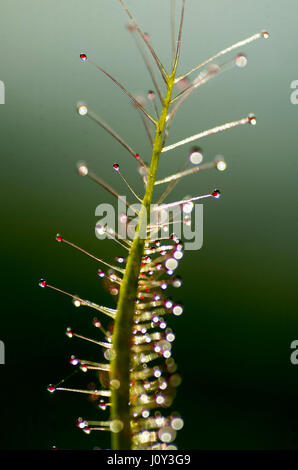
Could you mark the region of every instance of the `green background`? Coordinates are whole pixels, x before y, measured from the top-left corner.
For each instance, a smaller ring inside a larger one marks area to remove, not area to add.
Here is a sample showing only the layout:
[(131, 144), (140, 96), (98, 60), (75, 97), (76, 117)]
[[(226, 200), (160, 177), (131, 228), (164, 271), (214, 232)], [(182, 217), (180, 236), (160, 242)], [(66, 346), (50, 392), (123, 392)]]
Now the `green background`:
[[(192, 195), (203, 194), (218, 186), (224, 194), (220, 200), (207, 200), (204, 206), (204, 245), (201, 250), (186, 253), (178, 271), (185, 282), (175, 296), (185, 304), (185, 314), (171, 322), (176, 333), (174, 352), (183, 380), (174, 406), (184, 417), (185, 425), (177, 440), (180, 449), (298, 449), (298, 367), (290, 363), (290, 343), (298, 337), (297, 294), (297, 107), (290, 103), (290, 82), (298, 79), (297, 60), (297, 1), (187, 0), (180, 69), (181, 73), (221, 49), (262, 29), (268, 29), (271, 36), (246, 47), (248, 67), (226, 72), (197, 91), (177, 116), (169, 138), (169, 144), (206, 128), (255, 113), (258, 119), (257, 127), (244, 126), (201, 141), (206, 161), (221, 153), (229, 164), (226, 172), (209, 171), (181, 181), (169, 201)], [(77, 101), (84, 100), (146, 159), (150, 158), (150, 149), (137, 114), (126, 97), (104, 75), (78, 59), (82, 50), (118, 78), (135, 95), (153, 87), (126, 27), (127, 19), (117, 0), (25, 0), (2, 0), (0, 10), (0, 78), (6, 84), (6, 104), (0, 107), (1, 131), (1, 288), (0, 338), (6, 344), (6, 364), (0, 367), (0, 414), (1, 418), (0, 447), (4, 449), (47, 449), (54, 445), (66, 449), (108, 447), (108, 436), (101, 434), (87, 436), (74, 426), (77, 416), (96, 419), (100, 415), (92, 404), (79, 395), (49, 394), (45, 388), (73, 371), (67, 360), (72, 352), (85, 359), (102, 357), (94, 347), (65, 337), (65, 328), (71, 326), (78, 332), (96, 337), (91, 324), (93, 314), (87, 309), (75, 309), (67, 297), (37, 287), (39, 278), (44, 276), (50, 283), (103, 305), (113, 306), (113, 301), (96, 275), (98, 264), (55, 242), (55, 234), (60, 231), (65, 237), (110, 261), (121, 252), (112, 241), (99, 241), (94, 237), (95, 207), (102, 202), (112, 202), (112, 198), (94, 184), (78, 176), (75, 167), (77, 160), (86, 160), (92, 169), (123, 194), (126, 190), (111, 168), (116, 160), (131, 183), (141, 192), (134, 161), (119, 144), (89, 120), (78, 117), (75, 110)], [(150, 33), (154, 46), (167, 67), (170, 60), (169, 0), (129, 0), (129, 5), (143, 29)], [(177, 170), (186, 159), (189, 148), (184, 147), (167, 154), (161, 160), (159, 174), (164, 176)], [(93, 380), (91, 374), (74, 378), (72, 383), (85, 385)]]

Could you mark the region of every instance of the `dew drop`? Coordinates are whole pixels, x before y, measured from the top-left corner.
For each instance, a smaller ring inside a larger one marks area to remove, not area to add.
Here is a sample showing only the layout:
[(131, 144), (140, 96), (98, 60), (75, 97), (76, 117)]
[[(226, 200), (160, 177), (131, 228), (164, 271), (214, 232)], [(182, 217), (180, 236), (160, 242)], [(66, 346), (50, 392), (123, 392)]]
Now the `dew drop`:
[(174, 258), (168, 258), (170, 259), (166, 260), (165, 265), (166, 268), (173, 271), (174, 270), (176, 269), (178, 265), (178, 261)]
[[(172, 300), (168, 299), (166, 299), (164, 303), (164, 304), (166, 308), (170, 308), (174, 305), (173, 304)], [(153, 320), (154, 322), (154, 319)]]
[(149, 89), (147, 96), (150, 101), (153, 101), (155, 99), (155, 95), (154, 91), (150, 90)]
[(117, 419), (113, 419), (110, 424), (110, 428), (111, 432), (115, 433), (119, 433), (123, 428), (124, 426), (122, 421)]
[(224, 160), (221, 156), (220, 156), (216, 158), (216, 168), (220, 171), (222, 171), (226, 170), (227, 166), (225, 161)]
[(217, 199), (219, 199), (221, 194), (219, 190), (217, 189), (215, 189), (211, 194), (211, 196)]
[(190, 214), (192, 212), (194, 205), (192, 201), (190, 201), (182, 205), (182, 207), (183, 213), (188, 214)]
[(170, 342), (170, 343), (174, 341), (175, 340), (175, 336), (174, 333), (170, 332), (168, 334), (167, 332), (166, 339), (166, 340)]
[(85, 363), (80, 363), (80, 370), (83, 372), (87, 372), (88, 369)]
[(200, 164), (203, 160), (203, 155), (202, 150), (198, 147), (194, 147), (191, 151), (189, 155), (189, 159), (192, 164), (196, 165)]
[(161, 379), (159, 382), (159, 389), (164, 390), (166, 389), (168, 385), (166, 380), (165, 379)]
[(105, 275), (104, 271), (100, 270), (99, 269), (97, 273), (100, 278), (106, 277), (105, 276)]
[(106, 360), (111, 361), (115, 358), (115, 352), (111, 349), (106, 349), (104, 353), (104, 356)]
[(106, 232), (106, 230), (104, 226), (100, 224), (96, 224), (96, 231), (98, 235), (104, 235)]
[(248, 117), (249, 123), (252, 125), (256, 125), (256, 118), (254, 114), (250, 114)]
[(177, 88), (182, 91), (186, 89), (186, 88), (190, 86), (190, 82), (188, 78), (186, 77), (181, 79), (176, 83)]
[(107, 406), (107, 405), (104, 401), (100, 401), (99, 405), (98, 405), (101, 410), (106, 410)]
[(242, 54), (238, 54), (236, 57), (235, 62), (236, 66), (240, 68), (244, 68), (247, 64), (247, 59), (246, 55)]
[(82, 162), (80, 162), (77, 164), (78, 172), (79, 174), (83, 176), (86, 176), (88, 173), (88, 168), (86, 164)]
[(153, 375), (157, 378), (161, 377), (162, 374), (160, 369), (157, 367), (156, 366), (153, 370)]
[(176, 278), (172, 280), (172, 283), (173, 287), (178, 288), (182, 286), (182, 280), (180, 278)]
[(77, 111), (80, 116), (84, 116), (88, 114), (88, 107), (86, 105), (82, 104), (77, 107)]
[(39, 282), (39, 286), (43, 288), (45, 288), (47, 285), (46, 281), (43, 279), (42, 278)]
[(117, 379), (114, 379), (110, 380), (110, 385), (111, 389), (116, 390), (120, 388), (120, 381)]
[(191, 218), (190, 216), (186, 216), (185, 218), (184, 216), (183, 223), (184, 223), (188, 226), (191, 226)]
[(162, 394), (158, 394), (155, 399), (156, 403), (159, 404), (163, 404), (165, 400), (165, 398)]
[(51, 393), (53, 393), (56, 389), (56, 387), (54, 385), (50, 384), (47, 388), (47, 390)]
[(79, 417), (77, 420), (76, 425), (78, 427), (81, 429), (83, 429), (88, 425), (87, 420), (86, 422), (83, 418)]
[(173, 314), (176, 316), (180, 316), (183, 312), (183, 308), (182, 306), (177, 304), (176, 306), (175, 304), (172, 310)]
[(79, 360), (73, 355), (72, 355), (69, 362), (70, 362), (70, 364), (74, 365), (74, 366), (79, 364)]
[(149, 442), (150, 440), (150, 432), (146, 430), (144, 431), (142, 431), (139, 435), (139, 441), (141, 444), (145, 444)]
[(148, 418), (150, 414), (149, 410), (143, 410), (142, 413), (142, 417), (144, 418)]
[(119, 222), (122, 224), (126, 224), (128, 221), (128, 216), (126, 214), (122, 213), (121, 213), (119, 217)]
[(269, 37), (269, 32), (264, 30), (261, 32), (262, 37), (266, 39), (270, 38)]
[(66, 330), (66, 336), (70, 338), (74, 337), (73, 336), (73, 332), (71, 328), (69, 326)]
[(113, 167), (116, 172), (119, 172), (120, 169), (119, 164), (115, 163), (114, 165), (113, 163)]
[(173, 232), (170, 236), (170, 239), (176, 242), (180, 241), (179, 240), (176, 234), (174, 233)]
[(170, 427), (164, 427), (159, 430), (158, 435), (161, 441), (165, 443), (169, 443), (174, 441), (176, 437), (176, 433), (174, 429)]
[(176, 417), (172, 419), (171, 423), (171, 427), (175, 430), (178, 431), (176, 430), (181, 430), (183, 428), (184, 424), (184, 422), (182, 418)]
[(95, 318), (94, 316), (93, 321), (93, 325), (97, 328), (101, 328), (101, 323), (96, 316)]
[(80, 56), (80, 58), (82, 62), (86, 62), (88, 59), (86, 54), (85, 53), (81, 53)]
[(73, 305), (78, 308), (79, 307), (81, 306), (81, 303), (79, 299), (78, 298), (74, 298), (73, 301)]

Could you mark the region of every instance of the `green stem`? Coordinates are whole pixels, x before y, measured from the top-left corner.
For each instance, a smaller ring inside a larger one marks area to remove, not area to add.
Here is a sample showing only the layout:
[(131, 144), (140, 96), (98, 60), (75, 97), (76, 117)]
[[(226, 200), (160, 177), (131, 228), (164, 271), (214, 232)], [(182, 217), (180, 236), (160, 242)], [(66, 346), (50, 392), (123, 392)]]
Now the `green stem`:
[(112, 390), (111, 411), (111, 420), (120, 420), (123, 424), (123, 429), (117, 433), (112, 433), (112, 450), (126, 450), (131, 449), (130, 406), (129, 404), (131, 339), (134, 313), (142, 257), (144, 252), (145, 239), (139, 235), (146, 233), (147, 225), (151, 206), (159, 159), (162, 148), (162, 139), (165, 128), (167, 115), (171, 100), (176, 71), (175, 66), (172, 74), (168, 79), (167, 91), (160, 117), (157, 124), (151, 163), (148, 176), (148, 181), (135, 235), (130, 251), (123, 279), (121, 285), (117, 308), (117, 315), (115, 321), (113, 335), (113, 348), (115, 356), (111, 363), (110, 379), (119, 381), (120, 386), (116, 389)]

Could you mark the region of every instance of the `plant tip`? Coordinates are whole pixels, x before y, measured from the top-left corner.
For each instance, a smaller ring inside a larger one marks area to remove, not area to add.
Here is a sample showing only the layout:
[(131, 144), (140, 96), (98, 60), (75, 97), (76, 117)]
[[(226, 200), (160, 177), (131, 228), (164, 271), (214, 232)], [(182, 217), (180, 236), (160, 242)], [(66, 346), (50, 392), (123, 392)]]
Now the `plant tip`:
[(79, 162), (77, 165), (79, 175), (86, 176), (88, 173), (88, 169), (87, 165), (83, 162)]
[(214, 190), (211, 194), (212, 197), (218, 199), (219, 199), (221, 195), (221, 193), (218, 189), (214, 189)]
[(86, 62), (88, 59), (86, 54), (85, 53), (81, 53), (80, 56), (80, 58), (82, 62)]
[(41, 280), (40, 278), (39, 285), (40, 287), (45, 288), (47, 285), (46, 281), (42, 278)]

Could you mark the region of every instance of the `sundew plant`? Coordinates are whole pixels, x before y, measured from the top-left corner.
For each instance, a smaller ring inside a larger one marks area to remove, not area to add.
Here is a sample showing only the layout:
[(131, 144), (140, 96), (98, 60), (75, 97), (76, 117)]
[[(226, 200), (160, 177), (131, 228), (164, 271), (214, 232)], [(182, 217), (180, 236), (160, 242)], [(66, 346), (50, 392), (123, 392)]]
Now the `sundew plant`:
[[(89, 56), (87, 51), (79, 51), (80, 61), (95, 68), (113, 82), (134, 106), (141, 118), (152, 149), (151, 156), (129, 144), (109, 125), (84, 103), (79, 103), (77, 107), (78, 114), (95, 122), (115, 139), (134, 160), (144, 185), (144, 194), (138, 195), (133, 187), (133, 182), (126, 178), (125, 173), (116, 161), (112, 163), (113, 169), (126, 184), (127, 196), (122, 196), (112, 187), (90, 170), (86, 162), (78, 162), (78, 173), (89, 178), (114, 196), (123, 209), (119, 217), (117, 231), (112, 220), (103, 219), (96, 226), (98, 238), (110, 238), (120, 252), (115, 261), (105, 260), (102, 253), (92, 254), (57, 233), (56, 241), (77, 250), (99, 263), (98, 276), (103, 279), (104, 285), (117, 300), (116, 308), (101, 305), (67, 292), (41, 279), (39, 285), (43, 288), (49, 288), (71, 297), (75, 306), (87, 306), (98, 313), (92, 321), (98, 332), (98, 338), (87, 338), (69, 328), (65, 331), (69, 338), (76, 337), (93, 343), (101, 348), (102, 352), (87, 360), (71, 356), (71, 363), (83, 372), (91, 370), (97, 375), (100, 385), (97, 389), (79, 389), (66, 386), (65, 379), (47, 388), (50, 393), (60, 390), (90, 395), (98, 404), (98, 415), (90, 419), (78, 418), (76, 425), (88, 434), (97, 431), (107, 431), (111, 433), (111, 449), (176, 449), (175, 440), (178, 431), (183, 428), (183, 409), (180, 414), (171, 412), (171, 407), (181, 380), (176, 363), (172, 356), (172, 345), (176, 335), (171, 328), (171, 316), (181, 316), (184, 307), (167, 295), (167, 289), (179, 288), (183, 282), (177, 274), (178, 265), (183, 256), (185, 239), (189, 239), (193, 215), (198, 213), (195, 209), (204, 199), (218, 200), (221, 191), (211, 186), (210, 193), (178, 200), (173, 197), (176, 184), (191, 175), (207, 169), (225, 170), (226, 164), (222, 156), (204, 164), (201, 148), (195, 146), (200, 139), (242, 125), (256, 125), (256, 117), (250, 114), (226, 123), (217, 123), (216, 127), (200, 131), (177, 142), (171, 132), (171, 125), (182, 105), (203, 85), (225, 71), (235, 67), (244, 68), (248, 59), (239, 49), (256, 40), (269, 37), (266, 31), (258, 32), (224, 49), (179, 75), (178, 69), (183, 33), (183, 23), (187, 1), (179, 1), (179, 19), (175, 18), (176, 0), (169, 0), (169, 17), (172, 33), (172, 62), (170, 70), (166, 69), (151, 44), (150, 37), (138, 24), (123, 0), (118, 0), (119, 6), (128, 17), (127, 30), (133, 37), (152, 81), (152, 90), (146, 90), (143, 97), (135, 96), (119, 81)], [(162, 179), (158, 179), (159, 161), (175, 148), (189, 144), (184, 167)], [(165, 187), (159, 197), (154, 196), (156, 185)], [(144, 1), (144, 8), (151, 7)]]

